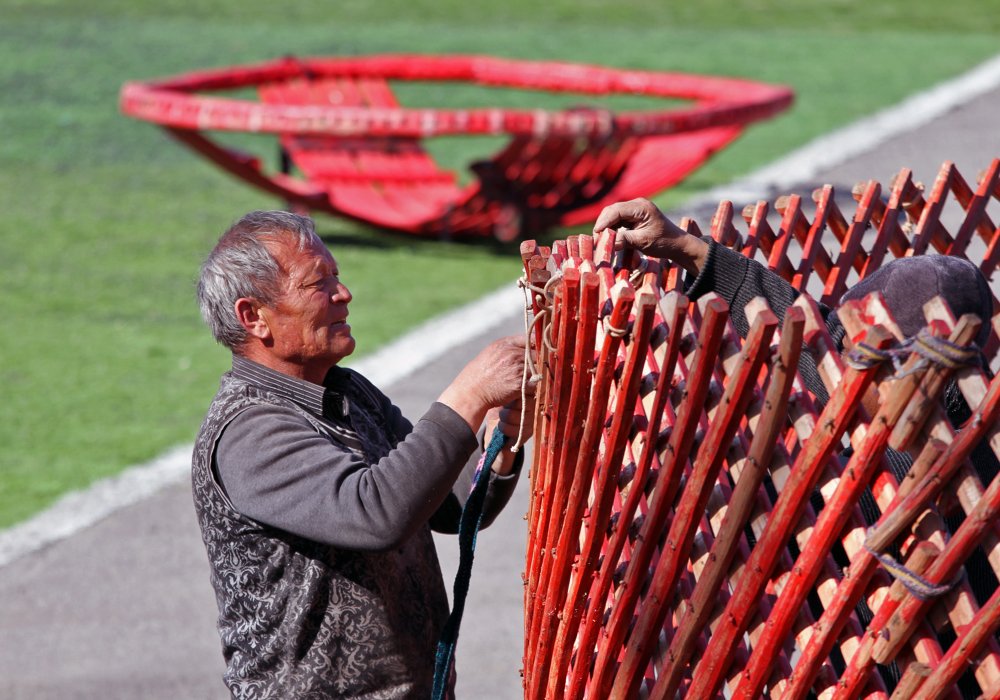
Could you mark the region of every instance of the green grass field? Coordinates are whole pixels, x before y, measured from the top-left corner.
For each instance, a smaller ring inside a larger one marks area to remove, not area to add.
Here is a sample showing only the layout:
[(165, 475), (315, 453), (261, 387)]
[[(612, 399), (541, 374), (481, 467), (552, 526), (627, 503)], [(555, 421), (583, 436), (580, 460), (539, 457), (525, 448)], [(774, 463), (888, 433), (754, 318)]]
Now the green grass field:
[[(155, 127), (119, 116), (116, 96), (123, 81), (282, 56), (414, 52), (463, 52), (740, 76), (792, 85), (798, 93), (795, 107), (779, 119), (754, 128), (661, 202), (670, 204), (702, 188), (728, 181), (826, 132), (971, 67), (996, 52), (1000, 21), (976, 0), (906, 2), (717, 0), (689, 3), (508, 0), (504, 3), (343, 1), (334, 3), (148, 1), (0, 0), (0, 292), (6, 317), (0, 348), (0, 526), (11, 525), (50, 504), (57, 496), (191, 440), (228, 359), (200, 323), (192, 294), (197, 265), (226, 225), (244, 211), (281, 204), (231, 179), (167, 139)], [(518, 274), (517, 256), (492, 246), (423, 242), (369, 230), (333, 218), (317, 217), (318, 229), (331, 245), (355, 297), (351, 319), (362, 355), (431, 316), (513, 280)], [(435, 87), (400, 92), (412, 102), (457, 107), (472, 101), (511, 105), (526, 98), (519, 93), (482, 95)], [(451, 139), (430, 145), (440, 161), (458, 167), (495, 146), (493, 141)], [(538, 104), (556, 106), (557, 99), (541, 95)]]

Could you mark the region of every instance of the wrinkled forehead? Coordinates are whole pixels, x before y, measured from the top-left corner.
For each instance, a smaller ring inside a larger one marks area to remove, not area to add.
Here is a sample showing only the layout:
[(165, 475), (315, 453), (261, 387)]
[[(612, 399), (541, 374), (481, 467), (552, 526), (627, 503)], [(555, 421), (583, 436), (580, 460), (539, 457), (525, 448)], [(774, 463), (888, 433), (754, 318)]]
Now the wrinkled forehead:
[(332, 273), (337, 272), (337, 263), (332, 254), (318, 237), (314, 236), (302, 245), (294, 238), (284, 238), (270, 241), (266, 244), (269, 251), (278, 264), (282, 272), (291, 280), (299, 280), (317, 272)]

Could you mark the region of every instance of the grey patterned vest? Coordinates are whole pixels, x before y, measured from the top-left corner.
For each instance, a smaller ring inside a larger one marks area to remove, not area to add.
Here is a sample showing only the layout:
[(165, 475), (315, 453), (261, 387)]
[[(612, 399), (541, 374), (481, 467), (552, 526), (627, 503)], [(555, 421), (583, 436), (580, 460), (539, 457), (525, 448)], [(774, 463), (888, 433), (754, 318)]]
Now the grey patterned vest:
[[(336, 442), (324, 422), (293, 402), (226, 374), (206, 417), (194, 447), (192, 479), (195, 506), (211, 569), (211, 579), (220, 612), (218, 623), (227, 668), (224, 679), (234, 697), (251, 699), (420, 698), (430, 697), (436, 643), (448, 612), (447, 599), (430, 531), (426, 525), (399, 548), (384, 552), (350, 551), (312, 542), (247, 518), (235, 510), (213, 474), (213, 453), (222, 430), (240, 411), (253, 405), (270, 404), (289, 407), (299, 412), (319, 433), (329, 436), (332, 449), (348, 449)], [(351, 399), (351, 422), (370, 464), (385, 455), (402, 436), (385, 435), (386, 422), (369, 395), (359, 391)]]

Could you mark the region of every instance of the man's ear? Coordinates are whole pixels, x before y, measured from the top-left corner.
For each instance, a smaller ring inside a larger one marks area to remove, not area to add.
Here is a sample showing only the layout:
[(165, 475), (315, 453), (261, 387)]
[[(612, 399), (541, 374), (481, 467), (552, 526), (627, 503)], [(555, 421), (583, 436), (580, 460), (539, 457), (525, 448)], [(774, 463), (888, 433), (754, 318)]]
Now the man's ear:
[(261, 307), (259, 302), (253, 299), (244, 297), (237, 300), (234, 305), (234, 311), (239, 322), (246, 330), (248, 334), (261, 340), (265, 340), (271, 338), (271, 332), (265, 317), (261, 312)]

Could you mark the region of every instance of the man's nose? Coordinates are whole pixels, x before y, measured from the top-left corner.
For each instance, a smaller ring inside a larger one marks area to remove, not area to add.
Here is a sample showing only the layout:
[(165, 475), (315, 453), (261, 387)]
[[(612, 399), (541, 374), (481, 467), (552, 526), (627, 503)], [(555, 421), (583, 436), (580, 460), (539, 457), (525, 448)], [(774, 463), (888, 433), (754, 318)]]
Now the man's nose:
[(353, 297), (349, 289), (342, 283), (338, 282), (334, 293), (332, 296), (332, 301), (336, 303), (349, 303), (353, 298)]

